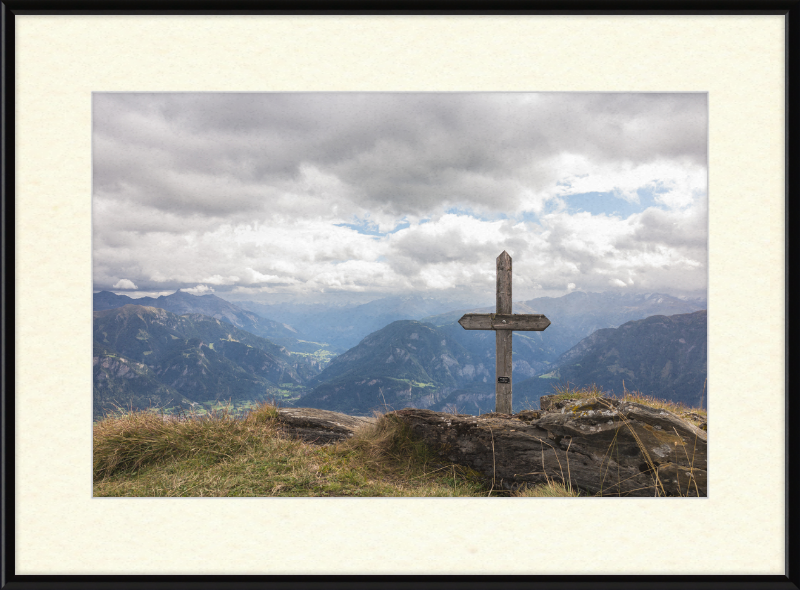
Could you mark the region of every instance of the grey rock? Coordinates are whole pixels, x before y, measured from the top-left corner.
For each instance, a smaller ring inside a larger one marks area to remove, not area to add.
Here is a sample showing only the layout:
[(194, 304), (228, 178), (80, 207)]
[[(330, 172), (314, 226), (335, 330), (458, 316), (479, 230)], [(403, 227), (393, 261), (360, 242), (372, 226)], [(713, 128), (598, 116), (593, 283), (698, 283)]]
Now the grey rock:
[(556, 396), (552, 395), (542, 395), (539, 401), (540, 409), (544, 411), (549, 410), (552, 403), (553, 403)]
[(549, 400), (548, 410), (522, 412), (513, 416), (493, 413), (476, 416), (446, 414), (419, 409), (405, 409), (393, 413), (399, 417), (436, 452), (446, 460), (469, 466), (491, 478), (497, 488), (516, 489), (522, 485), (543, 483), (550, 479), (568, 481), (584, 495), (619, 496), (707, 496), (707, 432), (669, 412), (607, 398), (596, 398), (587, 400)]
[(342, 413), (312, 408), (279, 408), (278, 412), (283, 432), (292, 437), (318, 444), (330, 444), (353, 436), (356, 429), (367, 424), (375, 422), (375, 418), (359, 416), (353, 416)]

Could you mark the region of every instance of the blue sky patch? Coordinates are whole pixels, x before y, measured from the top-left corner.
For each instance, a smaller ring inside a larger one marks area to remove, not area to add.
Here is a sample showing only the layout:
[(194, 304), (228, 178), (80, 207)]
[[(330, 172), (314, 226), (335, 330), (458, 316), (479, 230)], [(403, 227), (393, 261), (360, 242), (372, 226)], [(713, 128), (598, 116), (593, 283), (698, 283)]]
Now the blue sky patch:
[(410, 223), (404, 219), (396, 226), (391, 230), (387, 232), (381, 232), (378, 228), (378, 224), (365, 220), (358, 219), (353, 223), (339, 223), (333, 225), (340, 227), (345, 227), (353, 230), (363, 235), (367, 235), (375, 237), (383, 237), (389, 234), (395, 233), (403, 229), (410, 227)]
[(403, 219), (396, 227), (387, 233), (395, 233), (403, 229), (409, 228), (411, 224), (407, 221)]
[(593, 215), (598, 215), (602, 214), (626, 218), (633, 214), (639, 213), (650, 207), (666, 208), (661, 204), (656, 202), (655, 195), (669, 191), (668, 189), (658, 186), (648, 186), (637, 190), (639, 202), (633, 203), (619, 197), (612, 192), (592, 192), (569, 195), (563, 197), (569, 213), (588, 212)]
[(378, 226), (375, 224), (363, 221), (359, 221), (358, 223), (344, 223), (334, 224), (335, 226), (342, 227), (346, 227), (364, 235), (377, 236), (382, 236), (386, 234), (378, 231)]
[(508, 216), (504, 213), (498, 212), (489, 216), (479, 215), (472, 210), (467, 208), (451, 207), (444, 212), (447, 214), (466, 216), (482, 221), (494, 221), (508, 219)]

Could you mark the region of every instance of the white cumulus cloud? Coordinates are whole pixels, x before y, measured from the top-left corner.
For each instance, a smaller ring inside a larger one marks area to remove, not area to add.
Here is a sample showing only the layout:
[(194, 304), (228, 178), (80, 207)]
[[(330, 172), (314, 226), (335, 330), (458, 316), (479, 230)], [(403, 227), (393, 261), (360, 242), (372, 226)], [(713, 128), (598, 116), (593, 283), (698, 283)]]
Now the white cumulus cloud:
[(138, 288), (131, 280), (127, 279), (121, 279), (113, 285), (113, 289), (126, 289), (134, 290)]
[(193, 295), (202, 295), (214, 293), (214, 289), (204, 284), (200, 284), (195, 287), (191, 288), (184, 288), (179, 290), (189, 293)]
[(99, 93), (93, 101), (93, 288), (146, 292), (182, 289), (190, 293), (235, 293), (242, 297), (278, 293), (301, 297), (333, 291), (358, 294), (493, 293), (496, 256), (505, 249), (514, 257), (514, 299), (563, 294), (574, 289), (683, 293), (704, 291), (707, 284), (707, 95), (693, 93)]

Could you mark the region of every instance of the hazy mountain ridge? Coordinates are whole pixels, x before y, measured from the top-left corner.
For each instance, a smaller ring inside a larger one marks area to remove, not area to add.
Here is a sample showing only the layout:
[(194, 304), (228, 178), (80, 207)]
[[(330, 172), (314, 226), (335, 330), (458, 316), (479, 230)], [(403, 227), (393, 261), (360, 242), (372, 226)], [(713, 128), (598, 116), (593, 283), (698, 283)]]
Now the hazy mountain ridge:
[(550, 318), (569, 320), (570, 327), (585, 336), (599, 329), (617, 327), (628, 321), (636, 320), (655, 315), (673, 315), (698, 311), (706, 308), (706, 302), (702, 300), (687, 300), (660, 293), (639, 294), (574, 292), (559, 298), (545, 297), (528, 300), (524, 303), (536, 313), (543, 313)]
[(278, 318), (291, 324), (314, 340), (328, 342), (337, 352), (344, 352), (359, 344), (363, 338), (397, 320), (418, 320), (423, 317), (453, 309), (455, 302), (424, 296), (404, 296), (402, 297), (388, 297), (357, 305), (337, 305), (323, 306), (289, 302), (266, 304), (249, 301), (236, 301), (238, 306), (266, 317)]
[[(303, 399), (303, 405), (352, 413), (364, 414), (381, 407), (395, 408), (412, 407), (477, 412), (491, 411), (494, 407), (494, 333), (487, 331), (482, 337), (491, 341), (491, 357), (466, 349), (445, 329), (413, 321), (398, 321), (367, 337), (356, 347), (338, 357), (309, 384), (317, 387)], [(645, 394), (701, 407), (705, 406), (704, 387), (706, 372), (706, 312), (702, 310), (688, 314), (658, 315), (625, 323), (618, 328), (607, 328), (596, 331), (554, 361), (547, 371), (529, 379), (519, 378), (518, 341), (515, 337), (514, 368), (514, 411), (538, 406), (539, 396), (554, 393), (553, 386), (567, 384), (578, 387), (595, 384), (610, 392), (623, 393), (623, 379), (628, 390), (639, 390)]]
[[(293, 386), (294, 396), (302, 395), (303, 405), (359, 414), (378, 408), (421, 407), (476, 412), (494, 410), (495, 335), (493, 331), (466, 331), (456, 322), (465, 312), (491, 309), (467, 309), (426, 317), (426, 321), (396, 320), (373, 331), (327, 365), (310, 356), (289, 355), (287, 349), (234, 325), (224, 317), (214, 318), (197, 313), (177, 315), (162, 308), (136, 306), (112, 307), (129, 298), (106, 292), (95, 294), (95, 304), (111, 308), (95, 312), (95, 399), (107, 399), (110, 394), (139, 403), (145, 399), (178, 400), (178, 404), (208, 399), (263, 399), (263, 392)], [(545, 313), (552, 323), (544, 332), (514, 332), (514, 411), (537, 405), (539, 395), (553, 393), (553, 384), (593, 382), (617, 392), (624, 376), (626, 387), (673, 399), (696, 387), (697, 375), (706, 369), (673, 357), (669, 346), (647, 353), (659, 340), (637, 326), (640, 318), (623, 324), (640, 341), (613, 346), (616, 331), (606, 324), (655, 309), (690, 309), (700, 303), (658, 294), (634, 295), (573, 293), (560, 298), (541, 298), (513, 304), (515, 313)], [(397, 313), (441, 308), (445, 303), (423, 298), (397, 298), (341, 309), (328, 325), (344, 326), (348, 317), (364, 320), (351, 325), (350, 337), (370, 324)], [(219, 312), (219, 297), (179, 294), (131, 301), (153, 300), (180, 309), (205, 309)], [(256, 321), (267, 322), (256, 313), (232, 306)], [(651, 370), (657, 363), (666, 376), (661, 382)], [(597, 325), (605, 326), (584, 337), (579, 334)], [(306, 322), (311, 326), (323, 316), (321, 311)], [(147, 326), (138, 325), (132, 318), (147, 317)], [(635, 366), (628, 357), (634, 353), (642, 357)], [(580, 360), (593, 354), (599, 357), (590, 363)], [(702, 355), (705, 363), (705, 334), (703, 330)], [(691, 347), (700, 345), (693, 332)], [(681, 381), (679, 373), (692, 373)], [(610, 354), (621, 357), (612, 363)], [(672, 317), (662, 313), (651, 317)]]
[(399, 320), (368, 336), (358, 345), (333, 360), (309, 385), (317, 384), (314, 390), (303, 398), (303, 405), (353, 413), (368, 413), (377, 408), (434, 407), (446, 396), (461, 386), (477, 382), (485, 388), (492, 387), (494, 363), (490, 366), (474, 361), (469, 352), (432, 326), (411, 320)]
[[(513, 303), (513, 313), (527, 314), (543, 313), (552, 321), (550, 326), (542, 332), (515, 332), (513, 338), (513, 363), (516, 379), (532, 377), (550, 370), (559, 360), (559, 356), (597, 330), (616, 327), (626, 322), (654, 315), (672, 315), (680, 313), (689, 313), (705, 308), (699, 305), (705, 301), (685, 300), (663, 294), (634, 294), (574, 292), (558, 298), (544, 297)], [(496, 310), (492, 307), (479, 308), (467, 308), (421, 319), (420, 321), (430, 323), (449, 335), (478, 358), (493, 359), (495, 354), (494, 335), (487, 332), (466, 331), (456, 322), (464, 313), (491, 313)]]
[(143, 363), (137, 362), (101, 347), (95, 347), (93, 355), (93, 407), (95, 416), (113, 410), (117, 407), (141, 409), (154, 406), (165, 407), (189, 407), (192, 402), (173, 388), (161, 382), (149, 367)]
[(580, 387), (593, 384), (618, 394), (625, 389), (698, 407), (706, 407), (707, 350), (707, 314), (705, 309), (691, 313), (668, 316), (658, 315), (626, 323), (617, 328), (602, 329), (593, 333), (561, 356), (551, 372), (522, 382), (515, 386), (514, 392), (527, 399), (532, 399), (552, 392), (553, 383), (568, 384)]
[(145, 399), (158, 400), (158, 405), (179, 406), (209, 400), (252, 400), (265, 399), (279, 392), (282, 385), (295, 386), (303, 384), (309, 373), (320, 369), (306, 359), (289, 355), (285, 348), (217, 319), (197, 314), (177, 315), (160, 308), (130, 305), (119, 308), (94, 312), (94, 385), (97, 414), (110, 409), (109, 404), (115, 400), (123, 406), (138, 405)]
[(127, 304), (153, 307), (163, 309), (177, 315), (200, 314), (217, 319), (283, 346), (292, 351), (308, 353), (329, 348), (322, 343), (313, 342), (290, 325), (265, 318), (252, 311), (245, 309), (212, 294), (196, 295), (180, 291), (165, 296), (134, 298), (105, 291), (93, 294), (94, 311), (99, 311), (119, 308)]

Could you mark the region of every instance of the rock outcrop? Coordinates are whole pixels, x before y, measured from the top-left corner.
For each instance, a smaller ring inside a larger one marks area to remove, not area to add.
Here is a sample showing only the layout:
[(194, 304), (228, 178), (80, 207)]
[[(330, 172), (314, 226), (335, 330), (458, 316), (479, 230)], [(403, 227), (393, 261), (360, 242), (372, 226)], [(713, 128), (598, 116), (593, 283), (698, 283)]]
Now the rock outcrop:
[(617, 496), (707, 496), (707, 432), (669, 412), (634, 403), (605, 398), (574, 400), (558, 400), (552, 397), (542, 399), (542, 410), (521, 412), (515, 415), (490, 413), (479, 416), (448, 414), (419, 409), (405, 409), (392, 413), (409, 425), (413, 432), (446, 460), (471, 467), (487, 475), (498, 488), (515, 489), (524, 484), (539, 484), (551, 479), (569, 482), (584, 495)]
[[(587, 496), (707, 496), (707, 431), (669, 412), (635, 403), (606, 398), (562, 400), (550, 395), (541, 399), (542, 409), (524, 411), (514, 415), (493, 413), (478, 416), (451, 414), (410, 408), (390, 413), (408, 424), (412, 431), (447, 461), (468, 466), (486, 475), (498, 488), (515, 489), (522, 485), (544, 483), (549, 479), (567, 482)], [(351, 437), (358, 428), (376, 419), (311, 408), (280, 408), (278, 412), (283, 431), (288, 435), (318, 444), (329, 444)]]
[(326, 444), (336, 442), (353, 436), (354, 431), (361, 426), (375, 421), (375, 418), (354, 416), (336, 412), (311, 408), (279, 408), (278, 412), (283, 432), (287, 435), (317, 444)]

